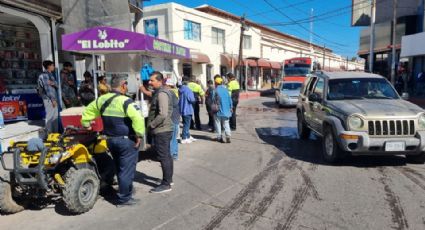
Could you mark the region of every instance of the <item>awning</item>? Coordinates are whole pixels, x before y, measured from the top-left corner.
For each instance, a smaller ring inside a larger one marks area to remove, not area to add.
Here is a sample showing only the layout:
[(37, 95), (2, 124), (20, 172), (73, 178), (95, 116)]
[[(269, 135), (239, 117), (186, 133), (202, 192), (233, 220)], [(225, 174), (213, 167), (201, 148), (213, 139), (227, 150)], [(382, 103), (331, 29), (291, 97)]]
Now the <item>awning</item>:
[(191, 61), (197, 63), (210, 63), (210, 58), (206, 54), (198, 52), (192, 52), (190, 53), (191, 57)]
[(271, 66), (270, 61), (261, 58), (257, 60), (258, 61), (251, 59), (247, 59), (247, 62), (249, 66), (254, 67), (258, 66), (259, 67), (267, 68), (271, 68)]
[(190, 53), (189, 49), (167, 41), (143, 34), (118, 29), (109, 27), (94, 27), (86, 30), (74, 33), (62, 35), (62, 49), (68, 51), (76, 52), (80, 53), (97, 54), (124, 53), (142, 53), (151, 56), (159, 56), (168, 58), (183, 59), (190, 59)]
[(238, 59), (236, 57), (229, 54), (220, 54), (221, 62), (222, 65), (227, 65), (225, 66), (233, 67), (238, 65)]
[(402, 39), (401, 52), (400, 56), (403, 57), (409, 57), (425, 55), (425, 47), (423, 44), (425, 40), (425, 32), (421, 32), (423, 33), (419, 33), (411, 35), (403, 36)]
[(280, 62), (276, 62), (272, 61), (270, 63), (272, 69), (281, 69), (282, 67), (281, 63)]

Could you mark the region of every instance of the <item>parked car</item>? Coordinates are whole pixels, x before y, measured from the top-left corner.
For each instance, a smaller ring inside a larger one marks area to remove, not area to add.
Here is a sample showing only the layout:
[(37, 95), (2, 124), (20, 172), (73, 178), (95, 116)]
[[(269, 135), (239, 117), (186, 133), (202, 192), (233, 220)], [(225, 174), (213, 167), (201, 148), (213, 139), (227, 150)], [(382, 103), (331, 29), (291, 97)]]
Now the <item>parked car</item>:
[(303, 85), (297, 106), (297, 122), (299, 137), (306, 140), (312, 131), (322, 137), (323, 159), (333, 164), (346, 154), (357, 155), (405, 155), (408, 161), (419, 163), (425, 163), (425, 111), (420, 107), (400, 98), (393, 86), (383, 77), (375, 74), (352, 72), (320, 72), (314, 74), (307, 79)]
[(302, 83), (301, 82), (291, 81), (282, 81), (279, 85), (275, 93), (275, 102), (280, 106), (296, 106), (302, 85)]

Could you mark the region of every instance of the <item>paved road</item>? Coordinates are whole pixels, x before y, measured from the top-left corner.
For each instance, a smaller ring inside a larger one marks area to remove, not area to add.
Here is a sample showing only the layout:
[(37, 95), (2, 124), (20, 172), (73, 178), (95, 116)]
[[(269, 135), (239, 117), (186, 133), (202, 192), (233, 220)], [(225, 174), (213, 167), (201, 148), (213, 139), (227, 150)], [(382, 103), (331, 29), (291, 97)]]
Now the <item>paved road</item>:
[(276, 109), (272, 98), (262, 98), (242, 102), (239, 111), (239, 128), (233, 135), (231, 144), (222, 144), (210, 141), (211, 134), (204, 132), (192, 133), (200, 139), (197, 143), (180, 146), (181, 156), (175, 165), (175, 184), (171, 193), (158, 195), (147, 193), (161, 175), (159, 164), (155, 162), (143, 161), (138, 164), (135, 185), (137, 189), (136, 197), (143, 201), (139, 207), (125, 208), (118, 208), (101, 198), (91, 212), (77, 216), (69, 216), (60, 205), (53, 205), (41, 210), (28, 210), (15, 215), (0, 216), (0, 229), (182, 229), (425, 229), (425, 166), (406, 164), (404, 157), (351, 157), (337, 166), (326, 165), (320, 158), (321, 150), (320, 139), (313, 136), (307, 141), (297, 140), (295, 109)]

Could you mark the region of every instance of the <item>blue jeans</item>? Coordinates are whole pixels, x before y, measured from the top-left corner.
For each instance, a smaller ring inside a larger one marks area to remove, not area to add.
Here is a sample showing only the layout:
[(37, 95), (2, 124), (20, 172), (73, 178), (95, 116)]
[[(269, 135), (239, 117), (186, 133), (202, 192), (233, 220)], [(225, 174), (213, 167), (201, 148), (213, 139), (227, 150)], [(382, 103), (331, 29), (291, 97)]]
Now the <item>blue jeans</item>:
[(183, 140), (191, 138), (190, 137), (190, 131), (189, 133), (191, 121), (192, 116), (190, 115), (185, 115), (187, 116), (182, 116), (183, 120), (183, 125), (182, 138)]
[(133, 187), (132, 183), (133, 181), (136, 169), (136, 165), (138, 160), (138, 149), (133, 146), (135, 146), (135, 142), (129, 139), (121, 137), (115, 137), (107, 140), (107, 145), (113, 157), (115, 163), (118, 179), (119, 188), (118, 197), (118, 203), (124, 203), (131, 199), (132, 195)]
[(230, 137), (231, 135), (231, 133), (229, 121), (229, 117), (220, 117), (216, 115), (215, 116), (215, 126), (217, 137), (218, 138), (222, 138), (222, 130), (221, 128), (223, 123), (224, 125), (225, 133), (226, 137)]
[(170, 142), (170, 153), (173, 158), (177, 158), (178, 156), (178, 144), (177, 139), (179, 127), (179, 126), (178, 122), (177, 124), (173, 124), (173, 129), (172, 138)]

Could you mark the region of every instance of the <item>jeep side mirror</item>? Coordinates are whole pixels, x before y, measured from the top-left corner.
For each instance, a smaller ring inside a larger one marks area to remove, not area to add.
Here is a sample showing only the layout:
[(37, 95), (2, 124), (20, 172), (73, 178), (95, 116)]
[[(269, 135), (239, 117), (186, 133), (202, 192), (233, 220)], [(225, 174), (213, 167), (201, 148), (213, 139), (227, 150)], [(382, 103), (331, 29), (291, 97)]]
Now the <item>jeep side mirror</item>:
[(321, 102), (321, 98), (317, 93), (313, 93), (309, 95), (309, 101), (314, 102)]

